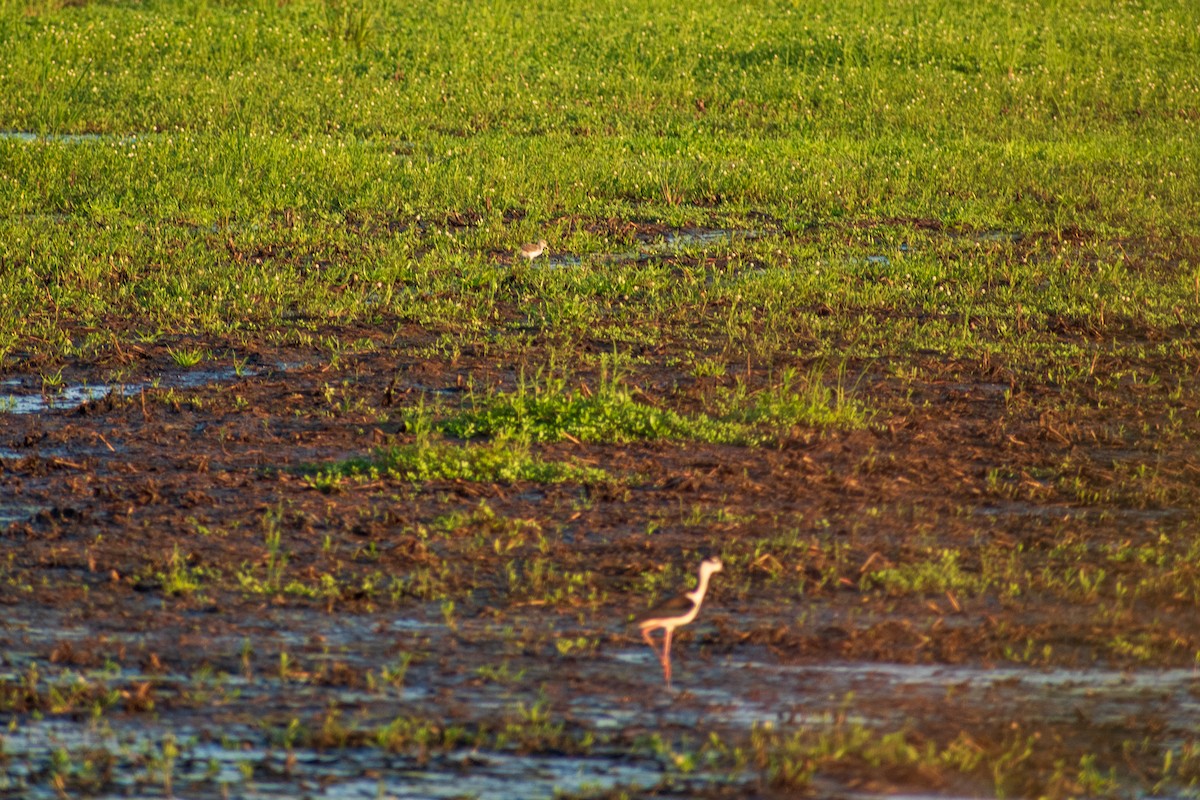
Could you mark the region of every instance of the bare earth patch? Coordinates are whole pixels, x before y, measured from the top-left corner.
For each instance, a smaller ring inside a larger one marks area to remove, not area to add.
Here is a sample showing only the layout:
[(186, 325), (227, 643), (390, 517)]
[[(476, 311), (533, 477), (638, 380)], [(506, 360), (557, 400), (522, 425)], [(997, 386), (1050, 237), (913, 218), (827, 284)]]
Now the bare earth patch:
[[(1136, 378), (1173, 365), (1123, 364), (1097, 347), (1096, 370), (1132, 376), (1086, 389), (1056, 387), (1016, 368), (915, 353), (904, 364), (854, 363), (855, 393), (875, 410), (866, 430), (795, 428), (762, 447), (670, 440), (525, 442), (523, 456), (600, 472), (600, 480), (547, 482), (441, 479), (413, 482), (370, 469), (321, 482), (321, 469), (415, 443), (411, 410), (423, 403), (436, 421), (466, 406), (464, 387), (512, 392), (541, 358), (537, 344), (515, 356), (429, 358), (433, 332), (393, 321), (381, 326), (320, 331), (359, 346), (352, 352), (191, 338), (121, 348), (60, 370), (63, 387), (121, 383), (95, 399), (19, 414), (15, 402), (40, 402), (43, 379), (10, 363), (0, 444), (1, 708), (15, 723), (3, 739), (10, 791), (248, 793), (263, 796), (411, 789), (429, 796), (540, 796), (617, 791), (746, 796), (809, 790), (1047, 793), (1110, 792), (1194, 782), (1200, 623), (1195, 612), (1200, 561), (1195, 536), (1197, 402), (1193, 377), (1170, 397)], [(720, 553), (726, 564), (700, 619), (678, 636), (675, 694), (665, 694), (655, 658), (625, 622), (657, 596), (685, 587), (703, 554)], [(770, 371), (752, 363), (709, 378), (666, 367), (682, 345), (665, 342), (623, 378), (643, 405), (694, 409), (722, 382), (766, 387)], [(202, 364), (179, 367), (182, 349), (206, 352)], [(444, 448), (488, 447), (433, 434)], [(602, 378), (582, 373), (578, 384), (591, 392)]]

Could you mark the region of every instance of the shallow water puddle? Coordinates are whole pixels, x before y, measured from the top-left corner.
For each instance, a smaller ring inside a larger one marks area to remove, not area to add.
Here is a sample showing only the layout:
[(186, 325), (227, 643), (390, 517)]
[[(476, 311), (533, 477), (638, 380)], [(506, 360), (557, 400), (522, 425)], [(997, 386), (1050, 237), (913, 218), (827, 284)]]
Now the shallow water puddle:
[[(88, 402), (101, 400), (114, 393), (122, 397), (131, 397), (147, 389), (162, 388), (194, 389), (214, 383), (233, 380), (257, 374), (254, 370), (244, 369), (239, 372), (229, 368), (209, 370), (197, 370), (167, 377), (153, 383), (145, 382), (118, 384), (85, 384), (66, 386), (51, 391), (34, 394), (0, 394), (0, 411), (20, 415), (31, 415), (52, 411), (73, 410)], [(3, 385), (14, 387), (20, 385), (20, 379), (6, 380)]]
[(1150, 713), (1169, 715), (1172, 727), (1191, 730), (1200, 725), (1200, 672), (1192, 669), (1121, 671), (1102, 669), (995, 667), (861, 663), (803, 666), (782, 666), (733, 659), (713, 668), (739, 675), (741, 681), (779, 699), (772, 704), (781, 716), (798, 708), (804, 713), (842, 703), (846, 697), (854, 696), (854, 709), (869, 723), (896, 724), (912, 714), (909, 704), (929, 707), (941, 714), (947, 702), (960, 707), (973, 707), (1020, 719), (1031, 713), (1043, 721), (1073, 722), (1084, 709), (1090, 724), (1116, 724)]
[(634, 262), (646, 262), (665, 253), (674, 254), (687, 249), (704, 249), (717, 245), (762, 238), (766, 233), (758, 230), (740, 231), (724, 229), (688, 228), (657, 234), (644, 234), (637, 236), (640, 247), (583, 257), (566, 253), (560, 254), (550, 253), (545, 257), (531, 262), (531, 268), (545, 270), (558, 270), (581, 267), (586, 261), (601, 264), (622, 264)]
[(137, 140), (138, 136), (90, 133), (78, 134), (64, 134), (48, 133), (44, 134), (26, 131), (0, 131), (0, 141), (11, 141), (28, 144), (43, 143), (82, 144), (127, 143)]
[(1016, 243), (1021, 241), (1025, 237), (1022, 233), (1013, 231), (997, 230), (987, 230), (970, 235), (970, 238), (979, 243)]
[[(1021, 719), (1029, 716), (1050, 722), (1074, 722), (1084, 710), (1091, 725), (1115, 725), (1151, 713), (1170, 718), (1170, 727), (1185, 731), (1200, 727), (1200, 671), (1192, 669), (1122, 671), (1118, 670), (851, 663), (827, 665), (784, 665), (734, 658), (706, 661), (675, 661), (674, 691), (648, 703), (628, 703), (629, 697), (580, 696), (571, 702), (571, 713), (601, 729), (653, 724), (706, 725), (744, 730), (756, 725), (827, 725), (836, 713), (851, 723), (888, 727), (905, 724), (916, 713), (944, 714), (946, 703)], [(635, 681), (661, 685), (661, 675), (653, 655), (624, 650), (609, 657)]]
[[(302, 708), (318, 710), (330, 704), (372, 706), (366, 715), (382, 719), (422, 711), (422, 704), (400, 691), (373, 695), (259, 679), (250, 683), (231, 678), (241, 693), (216, 707), (158, 713), (154, 720), (106, 717), (96, 723), (24, 718), (0, 736), (7, 762), (0, 791), (31, 797), (57, 797), (48, 776), (64, 769), (76, 777), (85, 776), (89, 763), (106, 765), (109, 792), (272, 798), (278, 797), (549, 798), (562, 793), (641, 791), (669, 786), (674, 793), (753, 784), (753, 770), (743, 773), (676, 772), (659, 757), (601, 749), (585, 756), (556, 753), (527, 754), (466, 746), (422, 757), (371, 747), (348, 746), (317, 750), (286, 746), (269, 727), (262, 727), (251, 715), (238, 722), (228, 715), (258, 708), (285, 719)], [(1199, 713), (1190, 695), (1198, 678), (1192, 670), (1128, 673), (1106, 670), (1052, 670), (851, 663), (839, 665), (787, 666), (726, 657), (687, 665), (678, 678), (689, 685), (669, 697), (655, 688), (650, 696), (616, 680), (587, 692), (574, 692), (568, 718), (602, 732), (688, 730), (702, 736), (707, 729), (744, 729), (769, 722), (820, 727), (834, 724), (835, 714), (803, 711), (784, 719), (780, 709), (796, 704), (799, 709), (844, 704), (847, 691), (856, 693), (854, 712), (838, 715), (837, 724), (879, 722), (879, 717), (860, 712), (915, 692), (944, 698), (947, 687), (1001, 688), (1041, 706), (1050, 698), (1088, 697), (1093, 714), (1097, 697), (1123, 699), (1129, 704), (1112, 710), (1112, 718), (1139, 712), (1148, 690), (1173, 703), (1183, 697), (1181, 725), (1195, 724)], [(585, 672), (617, 668), (640, 681), (654, 681), (656, 663), (629, 649), (578, 662)], [(474, 714), (488, 711), (468, 689), (453, 699)], [(513, 692), (529, 695), (530, 686), (503, 691), (511, 704)], [(346, 721), (352, 725), (369, 721), (347, 710)]]
[[(48, 507), (29, 504), (18, 503), (9, 505), (0, 505), (0, 531), (15, 522), (23, 522), (32, 518), (40, 512), (47, 509)], [(1, 452), (0, 457), (4, 457)]]
[[(645, 751), (615, 752), (641, 733), (697, 742), (713, 731), (736, 739), (758, 726), (826, 728), (849, 723), (889, 731), (944, 719), (948, 707), (965, 720), (1038, 720), (1104, 743), (1136, 721), (1161, 721), (1168, 737), (1182, 738), (1200, 726), (1200, 670), (1121, 670), (854, 662), (782, 665), (746, 652), (717, 656), (696, 642), (684, 642), (675, 655), (675, 689), (666, 692), (657, 661), (648, 648), (622, 643), (570, 658), (556, 658), (541, 644), (505, 639), (503, 626), (462, 619), (453, 630), (429, 617), (330, 616), (315, 609), (266, 609), (256, 624), (222, 627), (195, 638), (183, 649), (180, 628), (159, 634), (90, 631), (69, 613), (40, 613), (0, 625), (6, 650), (2, 680), (20, 682), (35, 662), (23, 655), (68, 640), (102, 636), (107, 647), (123, 641), (170, 653), (190, 667), (156, 676), (135, 669), (74, 670), (36, 661), (45, 685), (70, 687), (80, 677), (118, 691), (150, 681), (157, 707), (153, 719), (106, 713), (98, 722), (21, 718), (2, 739), (8, 767), (1, 790), (36, 797), (55, 797), (48, 775), (64, 751), (76, 770), (89, 760), (111, 763), (111, 791), (162, 793), (164, 742), (180, 750), (170, 767), (174, 792), (189, 796), (229, 791), (239, 797), (291, 797), (313, 794), (334, 797), (553, 797), (556, 792), (640, 790), (661, 787), (702, 789), (756, 780), (754, 771), (677, 773), (665, 759)], [(542, 704), (551, 719), (597, 735), (600, 744), (583, 756), (564, 752), (522, 753), (465, 744), (420, 758), (408, 747), (398, 754), (371, 746), (286, 747), (283, 731), (293, 719), (316, 731), (332, 709), (348, 730), (378, 732), (399, 718), (435, 721), (440, 727), (480, 724), (494, 731)], [(400, 685), (340, 685), (321, 678), (323, 666), (334, 661), (376, 674), (407, 652), (416, 655)], [(248, 640), (256, 651), (253, 676), (206, 671), (201, 664), (228, 669)], [(280, 678), (278, 654), (290, 653), (295, 672)], [(488, 679), (480, 667), (507, 677)]]
[(987, 518), (1027, 518), (1043, 520), (1080, 520), (1103, 521), (1110, 525), (1115, 520), (1134, 522), (1160, 522), (1174, 519), (1185, 520), (1191, 518), (1188, 511), (1171, 508), (1141, 508), (1102, 509), (1061, 505), (1050, 506), (1018, 500), (1006, 501), (992, 499), (987, 504), (973, 508), (973, 514)]
[(51, 393), (24, 395), (8, 394), (0, 395), (0, 410), (19, 415), (35, 414), (57, 410), (68, 410), (76, 408), (87, 402), (103, 399), (114, 392), (121, 396), (128, 397), (136, 394), (145, 388), (146, 384), (119, 385), (97, 384), (87, 385), (65, 386)]
[(552, 798), (562, 793), (652, 787), (663, 780), (663, 768), (655, 759), (630, 757), (622, 753), (579, 756), (522, 754), (466, 748), (422, 759), (372, 748), (350, 747), (326, 751), (253, 744), (264, 737), (250, 726), (222, 727), (223, 742), (210, 741), (203, 731), (189, 726), (127, 723), (119, 720), (97, 724), (52, 720), (29, 721), (12, 727), (0, 737), (8, 763), (0, 783), (0, 792), (19, 792), (22, 797), (56, 797), (56, 792), (43, 781), (46, 774), (64, 770), (82, 778), (90, 764), (104, 764), (112, 779), (111, 787), (123, 795), (131, 791), (190, 795), (198, 790), (233, 792), (240, 797), (294, 797), (314, 791), (324, 797), (514, 798)]
[(736, 238), (745, 239), (757, 237), (758, 233), (750, 231), (735, 231), (727, 229), (703, 229), (695, 228), (668, 232), (662, 238), (662, 243), (666, 248), (676, 250), (697, 246), (701, 247), (724, 242), (732, 242)]
[(404, 771), (395, 776), (383, 776), (377, 780), (357, 780), (325, 786), (326, 797), (352, 797), (440, 798), (480, 797), (498, 800), (553, 797), (561, 793), (602, 792), (622, 788), (648, 788), (660, 782), (662, 775), (659, 765), (651, 760), (641, 763), (621, 757), (577, 757), (518, 755), (482, 751), (444, 759), (429, 768)]

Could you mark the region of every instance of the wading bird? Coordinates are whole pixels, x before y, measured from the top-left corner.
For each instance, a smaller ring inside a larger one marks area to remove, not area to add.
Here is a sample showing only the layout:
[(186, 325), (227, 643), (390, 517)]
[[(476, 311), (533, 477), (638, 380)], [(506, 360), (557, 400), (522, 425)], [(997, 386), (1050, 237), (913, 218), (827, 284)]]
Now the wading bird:
[[(677, 595), (669, 598), (637, 617), (636, 621), (647, 643), (659, 657), (663, 669), (667, 687), (671, 687), (671, 673), (670, 650), (673, 631), (677, 628), (692, 622), (699, 612), (708, 587), (711, 576), (724, 568), (720, 558), (713, 557), (705, 560), (700, 564), (698, 586), (692, 591)], [(662, 652), (660, 656), (650, 632), (657, 629), (664, 631)]]
[(543, 254), (548, 243), (544, 239), (534, 243), (527, 243), (520, 246), (520, 255), (524, 258), (531, 262), (538, 257)]

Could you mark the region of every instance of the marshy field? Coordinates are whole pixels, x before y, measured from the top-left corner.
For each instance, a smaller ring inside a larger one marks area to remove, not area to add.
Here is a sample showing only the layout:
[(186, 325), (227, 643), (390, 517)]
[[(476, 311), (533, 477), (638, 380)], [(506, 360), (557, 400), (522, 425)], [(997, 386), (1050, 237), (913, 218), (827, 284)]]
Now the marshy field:
[[(0, 797), (493, 798), (1006, 796), (1199, 796), (1200, 772), (1200, 5), (1182, 0), (664, 2), (0, 0)], [(724, 560), (698, 619), (676, 635), (672, 690), (631, 619), (655, 601), (691, 586), (706, 555)], [(548, 252), (528, 262), (518, 248), (543, 238)]]

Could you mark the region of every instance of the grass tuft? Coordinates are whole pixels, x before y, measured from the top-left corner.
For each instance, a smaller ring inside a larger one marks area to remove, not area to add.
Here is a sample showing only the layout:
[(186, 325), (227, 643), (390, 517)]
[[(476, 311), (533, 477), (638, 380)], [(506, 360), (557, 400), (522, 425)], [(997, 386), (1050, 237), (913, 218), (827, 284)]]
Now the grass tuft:
[(816, 379), (800, 380), (794, 370), (786, 371), (779, 385), (752, 394), (741, 384), (717, 398), (718, 417), (702, 413), (688, 415), (634, 399), (634, 390), (611, 378), (602, 377), (596, 392), (585, 388), (567, 390), (565, 379), (553, 378), (529, 383), (522, 381), (516, 391), (472, 400), (472, 409), (449, 419), (440, 426), (446, 434), (465, 439), (496, 436), (519, 440), (623, 443), (638, 440), (699, 441), (720, 444), (754, 445), (777, 440), (797, 426), (851, 429), (866, 427), (872, 412), (840, 384), (831, 389)]
[(309, 484), (325, 491), (332, 491), (346, 478), (376, 480), (384, 477), (407, 482), (422, 482), (440, 480), (511, 483), (519, 482), (548, 483), (574, 482), (584, 484), (608, 483), (612, 478), (604, 470), (565, 462), (546, 461), (531, 453), (528, 446), (503, 438), (493, 443), (458, 445), (442, 441), (426, 441), (378, 449), (373, 457), (349, 459), (320, 469), (308, 477)]
[(474, 408), (443, 423), (441, 427), (445, 433), (461, 438), (498, 437), (536, 441), (626, 442), (634, 440), (687, 439), (724, 443), (740, 442), (744, 437), (742, 427), (714, 420), (704, 415), (691, 417), (636, 401), (629, 390), (612, 380), (602, 380), (599, 390), (594, 393), (584, 390), (567, 391), (563, 379), (550, 379), (531, 386), (523, 381), (515, 392), (498, 394), (481, 400), (473, 400)]

